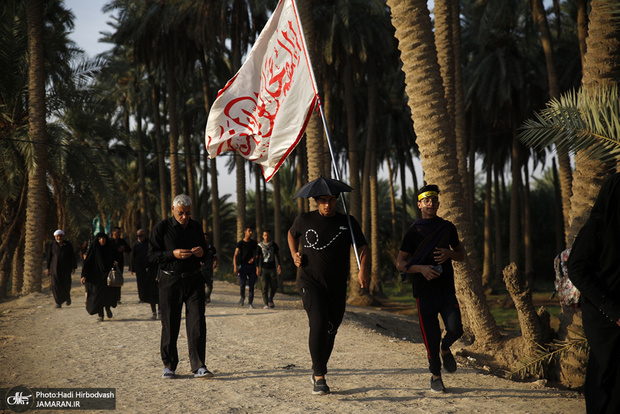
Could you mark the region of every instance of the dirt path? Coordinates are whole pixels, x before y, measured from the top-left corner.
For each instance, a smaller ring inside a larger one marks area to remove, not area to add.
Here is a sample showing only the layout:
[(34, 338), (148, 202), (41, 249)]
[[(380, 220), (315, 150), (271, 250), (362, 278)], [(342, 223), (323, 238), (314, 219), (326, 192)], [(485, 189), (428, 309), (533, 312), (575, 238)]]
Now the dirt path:
[(10, 388), (20, 385), (31, 388), (84, 388), (103, 387), (116, 389), (116, 411), (124, 413), (184, 412), (189, 413), (294, 413), (317, 412), (352, 413), (584, 413), (584, 399), (573, 392), (563, 392), (536, 384), (516, 383), (483, 374), (460, 363), (458, 372), (444, 375), (447, 394), (431, 393), (424, 346), (419, 339), (417, 324), (411, 318), (363, 308), (349, 308), (339, 332), (329, 366), (328, 383), (333, 391), (331, 395), (314, 397), (311, 393), (310, 372), (311, 365), (307, 343), (308, 326), (306, 316), (297, 297), (276, 295), (276, 309), (264, 310), (259, 306), (253, 310), (237, 307), (238, 287), (224, 282), (215, 281), (213, 302), (207, 309), (207, 366), (217, 376), (211, 380), (194, 380), (189, 369), (186, 336), (183, 328), (179, 340), (180, 361), (176, 380), (161, 379), (162, 364), (159, 354), (160, 321), (151, 321), (149, 305), (138, 302), (134, 277), (129, 277), (123, 290), (122, 303), (114, 311), (114, 318), (101, 323), (85, 312), (83, 288), (76, 284), (72, 291), (73, 305), (55, 310), (49, 290), (0, 304), (0, 388)]

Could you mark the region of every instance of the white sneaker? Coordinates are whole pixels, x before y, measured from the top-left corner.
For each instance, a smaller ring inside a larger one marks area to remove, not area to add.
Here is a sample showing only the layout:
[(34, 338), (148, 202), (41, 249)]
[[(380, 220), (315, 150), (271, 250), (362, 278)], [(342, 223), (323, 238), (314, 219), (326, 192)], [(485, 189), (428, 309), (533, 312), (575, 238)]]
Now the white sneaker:
[(204, 367), (200, 367), (194, 374), (194, 377), (197, 378), (213, 378), (214, 376), (214, 374)]

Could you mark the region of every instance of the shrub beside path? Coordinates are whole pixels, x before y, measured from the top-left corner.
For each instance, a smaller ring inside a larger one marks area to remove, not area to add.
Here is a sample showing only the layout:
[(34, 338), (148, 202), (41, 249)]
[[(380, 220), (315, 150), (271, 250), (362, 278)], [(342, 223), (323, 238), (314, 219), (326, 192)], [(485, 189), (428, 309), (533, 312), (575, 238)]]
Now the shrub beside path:
[(417, 323), (412, 318), (366, 308), (349, 307), (338, 334), (327, 377), (332, 394), (325, 396), (311, 395), (311, 364), (307, 343), (308, 330), (307, 319), (298, 297), (276, 294), (276, 309), (263, 310), (258, 289), (253, 310), (237, 306), (238, 287), (227, 282), (215, 281), (212, 305), (207, 307), (207, 367), (216, 374), (214, 380), (194, 379), (188, 364), (186, 334), (182, 327), (178, 344), (180, 360), (176, 380), (161, 379), (162, 365), (159, 353), (160, 322), (151, 320), (150, 305), (138, 302), (135, 279), (127, 271), (121, 304), (116, 308), (112, 319), (98, 322), (84, 310), (84, 288), (79, 286), (76, 274), (72, 291), (73, 305), (55, 309), (49, 290), (0, 303), (0, 388), (11, 388), (19, 385), (31, 388), (116, 388), (116, 413), (170, 413), (302, 413), (311, 412), (358, 413), (585, 413), (584, 399), (579, 394), (545, 387), (539, 383), (518, 383), (480, 373), (477, 369), (460, 364), (456, 373), (443, 375), (448, 393), (436, 394), (430, 391), (425, 349), (419, 337)]

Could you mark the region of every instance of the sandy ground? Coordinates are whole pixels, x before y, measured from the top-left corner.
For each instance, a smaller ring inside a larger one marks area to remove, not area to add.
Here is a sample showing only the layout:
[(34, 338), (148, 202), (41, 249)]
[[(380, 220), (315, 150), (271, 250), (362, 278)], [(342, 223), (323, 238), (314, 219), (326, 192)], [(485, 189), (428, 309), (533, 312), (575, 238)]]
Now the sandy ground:
[[(76, 275), (72, 295), (73, 305), (55, 309), (49, 290), (0, 304), (0, 388), (11, 388), (19, 385), (31, 388), (84, 388), (103, 387), (116, 389), (116, 411), (124, 413), (184, 412), (189, 413), (293, 413), (320, 412), (345, 413), (585, 413), (584, 399), (576, 393), (548, 388), (540, 383), (517, 383), (484, 374), (458, 356), (459, 368), (455, 373), (443, 375), (448, 392), (439, 395), (430, 391), (426, 356), (416, 321), (411, 318), (372, 309), (349, 307), (338, 334), (327, 377), (332, 394), (324, 396), (312, 395), (307, 319), (298, 297), (277, 295), (275, 310), (263, 310), (259, 291), (253, 310), (237, 306), (238, 287), (216, 280), (211, 304), (207, 309), (207, 367), (216, 374), (214, 380), (194, 379), (189, 368), (186, 337), (183, 327), (179, 340), (180, 361), (176, 380), (161, 379), (162, 365), (159, 353), (160, 322), (151, 320), (150, 305), (138, 302), (135, 279), (127, 273), (121, 304), (116, 308), (112, 319), (98, 322), (84, 310), (84, 288), (78, 285)], [(458, 342), (452, 350), (458, 352)]]

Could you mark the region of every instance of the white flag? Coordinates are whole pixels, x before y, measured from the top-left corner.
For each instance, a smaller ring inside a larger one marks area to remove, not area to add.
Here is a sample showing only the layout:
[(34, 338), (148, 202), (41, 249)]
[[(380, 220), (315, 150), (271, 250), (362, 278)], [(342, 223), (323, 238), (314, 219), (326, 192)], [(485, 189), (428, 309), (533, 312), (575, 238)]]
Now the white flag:
[(265, 178), (268, 182), (300, 140), (318, 100), (318, 93), (294, 0), (280, 0), (273, 14), (260, 34), (242, 67), (219, 93), (210, 111), (207, 122), (205, 140), (210, 159), (226, 151), (236, 151), (242, 156), (261, 165)]

